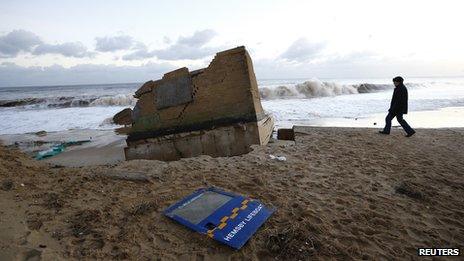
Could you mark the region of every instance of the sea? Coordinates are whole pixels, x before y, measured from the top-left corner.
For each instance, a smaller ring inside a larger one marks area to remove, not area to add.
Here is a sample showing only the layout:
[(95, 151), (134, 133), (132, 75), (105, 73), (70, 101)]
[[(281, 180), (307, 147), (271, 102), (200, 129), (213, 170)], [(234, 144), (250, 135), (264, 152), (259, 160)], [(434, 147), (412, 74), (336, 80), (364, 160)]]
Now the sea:
[[(393, 90), (391, 79), (323, 79), (309, 78), (307, 79), (263, 79), (258, 81), (263, 108), (274, 116), (277, 127), (289, 127), (295, 124), (317, 126), (357, 127), (381, 128), (384, 118), (388, 109)], [(124, 83), (120, 84), (108, 84), (53, 86), (0, 87), (0, 134), (14, 134), (31, 133), (41, 131), (54, 132), (84, 129), (109, 130), (118, 127), (111, 122), (112, 116), (121, 110), (135, 105), (136, 100), (132, 95), (143, 83)], [(409, 113), (405, 118), (413, 127), (430, 128), (464, 127), (464, 78), (408, 78), (406, 84), (409, 91)]]

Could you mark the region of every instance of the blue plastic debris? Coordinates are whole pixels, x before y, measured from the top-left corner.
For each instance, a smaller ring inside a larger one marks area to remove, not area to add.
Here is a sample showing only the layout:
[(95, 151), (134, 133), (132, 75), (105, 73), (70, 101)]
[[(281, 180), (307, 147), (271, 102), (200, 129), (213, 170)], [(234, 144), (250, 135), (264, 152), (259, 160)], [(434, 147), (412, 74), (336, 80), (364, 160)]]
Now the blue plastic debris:
[(40, 160), (54, 156), (64, 151), (65, 147), (64, 145), (60, 144), (52, 146), (50, 149), (38, 152), (35, 157), (38, 160)]
[(63, 142), (63, 143), (52, 146), (51, 148), (46, 150), (40, 151), (36, 154), (35, 159), (40, 160), (41, 160), (57, 155), (61, 153), (65, 150), (66, 147), (76, 145), (80, 145), (84, 143), (90, 142), (92, 140), (79, 140), (81, 141), (77, 141)]
[(164, 212), (165, 215), (197, 232), (204, 234), (235, 249), (240, 249), (266, 220), (267, 220), (276, 209), (266, 207), (259, 201), (211, 187), (200, 189), (167, 208)]

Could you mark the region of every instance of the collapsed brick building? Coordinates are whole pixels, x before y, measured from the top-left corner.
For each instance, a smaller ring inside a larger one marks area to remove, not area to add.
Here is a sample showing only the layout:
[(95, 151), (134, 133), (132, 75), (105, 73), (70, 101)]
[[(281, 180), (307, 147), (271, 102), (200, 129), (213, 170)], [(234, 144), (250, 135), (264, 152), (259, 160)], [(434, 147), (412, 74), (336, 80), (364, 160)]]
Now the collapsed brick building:
[(190, 72), (185, 67), (165, 74), (160, 80), (147, 82), (136, 91), (134, 96), (138, 100), (133, 110), (129, 114), (127, 110), (118, 116), (130, 115), (130, 119), (126, 119), (124, 123), (131, 125), (124, 130), (128, 135), (126, 141), (125, 156), (127, 160), (138, 159), (176, 160), (185, 157), (191, 157), (199, 155), (222, 156), (231, 156), (243, 154), (249, 152), (252, 144), (266, 144), (269, 140), (273, 130), (274, 122), (272, 117), (264, 112), (261, 105), (259, 93), (251, 59), (244, 46), (217, 53), (208, 67)]

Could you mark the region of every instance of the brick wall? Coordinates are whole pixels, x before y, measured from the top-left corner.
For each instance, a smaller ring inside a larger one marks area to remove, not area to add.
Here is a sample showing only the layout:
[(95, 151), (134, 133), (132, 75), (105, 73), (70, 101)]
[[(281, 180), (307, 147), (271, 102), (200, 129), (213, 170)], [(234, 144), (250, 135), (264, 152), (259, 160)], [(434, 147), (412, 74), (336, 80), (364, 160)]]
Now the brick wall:
[[(252, 118), (263, 113), (260, 101), (257, 83), (251, 59), (244, 47), (239, 47), (218, 53), (207, 68), (190, 73), (187, 68), (182, 68), (165, 74), (162, 79), (145, 83), (136, 93), (138, 112), (130, 133), (146, 132), (169, 128), (179, 128), (227, 118)], [(181, 76), (189, 73), (193, 84), (193, 101), (188, 103), (157, 110), (155, 104), (155, 96), (153, 90), (165, 80)]]

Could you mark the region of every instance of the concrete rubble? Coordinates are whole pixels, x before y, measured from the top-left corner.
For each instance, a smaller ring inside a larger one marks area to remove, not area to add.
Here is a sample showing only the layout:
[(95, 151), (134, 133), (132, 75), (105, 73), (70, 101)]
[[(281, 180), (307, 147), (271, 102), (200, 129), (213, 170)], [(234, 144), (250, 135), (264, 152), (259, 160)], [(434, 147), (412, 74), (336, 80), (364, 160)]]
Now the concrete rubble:
[(215, 157), (240, 155), (250, 151), (250, 145), (254, 144), (265, 145), (271, 137), (274, 125), (274, 121), (272, 117), (264, 112), (261, 103), (257, 83), (253, 69), (252, 61), (244, 46), (217, 53), (208, 67), (190, 72), (186, 67), (166, 73), (160, 80), (146, 82), (135, 93), (134, 97), (138, 99), (137, 103), (132, 111), (125, 110), (117, 115), (118, 123), (126, 125), (124, 132), (128, 134), (126, 141), (125, 156), (127, 160), (136, 159), (177, 160), (181, 158), (202, 155), (209, 155)]

